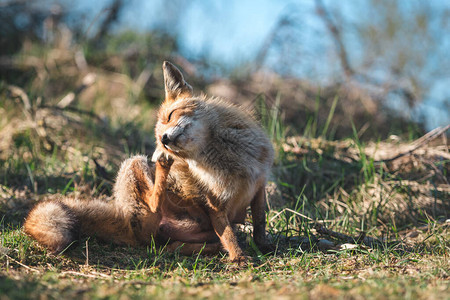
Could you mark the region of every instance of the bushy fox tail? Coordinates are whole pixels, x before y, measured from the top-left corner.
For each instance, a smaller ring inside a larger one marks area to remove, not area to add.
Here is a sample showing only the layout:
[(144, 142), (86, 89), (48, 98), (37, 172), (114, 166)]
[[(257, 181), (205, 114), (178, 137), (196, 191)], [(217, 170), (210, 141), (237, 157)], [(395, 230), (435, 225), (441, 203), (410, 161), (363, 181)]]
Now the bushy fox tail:
[(78, 238), (80, 223), (78, 218), (72, 210), (62, 202), (58, 201), (46, 201), (35, 206), (29, 214), (24, 223), (24, 231), (35, 239), (40, 243), (54, 252), (61, 252), (73, 241)]
[(113, 240), (120, 243), (135, 244), (135, 238), (131, 227), (129, 218), (116, 208), (114, 204), (99, 200), (81, 200), (65, 198), (64, 199), (53, 201), (45, 201), (38, 204), (31, 210), (26, 219), (24, 225), (24, 232), (32, 237), (55, 253), (59, 253), (65, 249), (82, 235), (94, 235), (103, 240)]

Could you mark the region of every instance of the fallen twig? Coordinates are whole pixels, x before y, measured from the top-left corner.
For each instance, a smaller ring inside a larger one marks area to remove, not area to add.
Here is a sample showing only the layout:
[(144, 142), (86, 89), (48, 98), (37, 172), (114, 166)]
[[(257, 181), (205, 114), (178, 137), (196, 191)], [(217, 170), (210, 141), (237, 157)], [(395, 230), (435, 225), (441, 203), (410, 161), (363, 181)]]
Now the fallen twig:
[(72, 271), (64, 271), (59, 274), (64, 275), (72, 275), (85, 277), (90, 278), (109, 278), (107, 279), (111, 278), (111, 276), (104, 274), (95, 272), (95, 275), (91, 274), (85, 274), (80, 272)]
[(2, 254), (8, 259), (21, 266), (22, 267), (23, 267), (34, 272), (36, 272), (40, 273), (40, 271), (34, 268), (28, 266), (22, 263), (6, 254)]
[(373, 162), (377, 164), (389, 162), (393, 161), (404, 156), (410, 155), (415, 151), (420, 148), (424, 146), (447, 131), (450, 127), (450, 125), (447, 125), (447, 126), (443, 128), (439, 127), (429, 132), (419, 139), (412, 143), (412, 145), (416, 144), (413, 148), (406, 152), (401, 153), (391, 158), (387, 159), (379, 160)]
[(359, 244), (363, 244), (367, 246), (371, 247), (375, 244), (379, 244), (381, 242), (377, 239), (372, 237), (367, 237), (365, 232), (361, 232), (361, 234), (357, 237), (356, 238), (345, 234), (333, 231), (318, 223), (316, 223), (315, 227), (318, 233), (336, 238), (339, 240), (343, 241), (346, 243)]

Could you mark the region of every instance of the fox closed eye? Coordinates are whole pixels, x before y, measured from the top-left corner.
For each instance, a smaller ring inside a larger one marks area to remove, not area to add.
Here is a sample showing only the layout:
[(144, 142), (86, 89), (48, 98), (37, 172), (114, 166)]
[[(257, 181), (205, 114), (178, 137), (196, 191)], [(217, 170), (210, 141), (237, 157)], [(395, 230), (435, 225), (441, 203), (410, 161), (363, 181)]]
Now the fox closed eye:
[(171, 111), (169, 115), (168, 114), (167, 123), (170, 122), (171, 118), (173, 113), (176, 109), (172, 111)]

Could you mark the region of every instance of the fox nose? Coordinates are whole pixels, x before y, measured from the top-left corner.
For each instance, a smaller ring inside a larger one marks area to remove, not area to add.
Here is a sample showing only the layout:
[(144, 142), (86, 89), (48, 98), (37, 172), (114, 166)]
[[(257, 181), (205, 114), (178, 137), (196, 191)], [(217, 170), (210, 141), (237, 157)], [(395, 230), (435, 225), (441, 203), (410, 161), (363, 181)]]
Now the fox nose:
[(165, 145), (169, 144), (170, 140), (167, 134), (163, 134), (162, 139), (161, 137), (161, 142), (164, 146)]

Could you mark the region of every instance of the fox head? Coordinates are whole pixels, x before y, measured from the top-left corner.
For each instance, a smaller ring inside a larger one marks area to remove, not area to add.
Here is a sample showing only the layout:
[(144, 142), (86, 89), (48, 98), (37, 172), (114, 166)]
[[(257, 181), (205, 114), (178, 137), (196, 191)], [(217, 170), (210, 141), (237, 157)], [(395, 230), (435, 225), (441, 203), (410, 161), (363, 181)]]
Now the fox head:
[(204, 104), (202, 100), (194, 97), (192, 87), (185, 81), (183, 76), (179, 69), (169, 62), (165, 61), (163, 64), (163, 68), (165, 88), (165, 99), (160, 108), (158, 114), (158, 120), (155, 129), (155, 134), (158, 148), (169, 153), (179, 157), (188, 158), (192, 157), (199, 152), (204, 145), (209, 131), (207, 124), (204, 119), (205, 114), (201, 108)]

